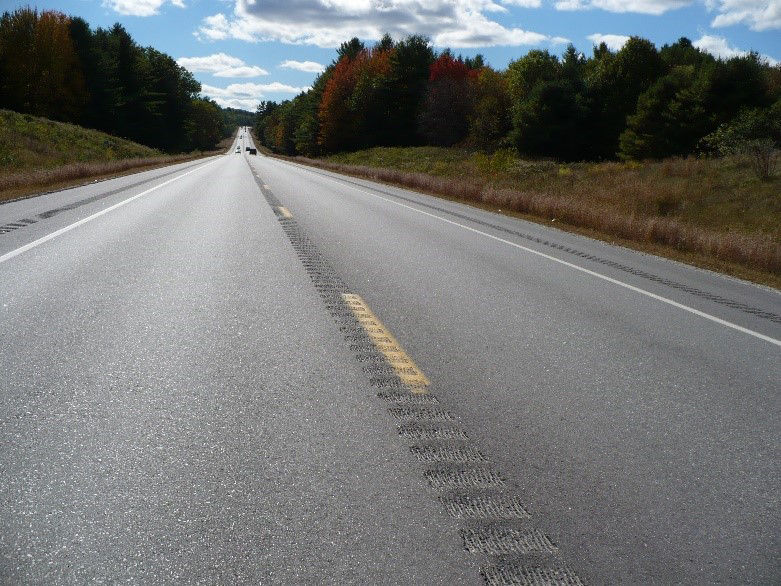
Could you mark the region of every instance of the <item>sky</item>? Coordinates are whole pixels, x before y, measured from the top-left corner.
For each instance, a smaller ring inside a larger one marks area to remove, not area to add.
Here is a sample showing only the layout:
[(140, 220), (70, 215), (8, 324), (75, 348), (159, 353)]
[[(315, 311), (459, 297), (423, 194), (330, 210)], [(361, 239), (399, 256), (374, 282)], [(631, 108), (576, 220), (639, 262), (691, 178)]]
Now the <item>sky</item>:
[(40, 10), (56, 10), (85, 19), (94, 28), (107, 28), (119, 21), (141, 46), (151, 46), (173, 57), (202, 83), (202, 93), (221, 105), (253, 110), (261, 100), (283, 101), (307, 89), (321, 70), (335, 59), (337, 46), (356, 35), (369, 46), (387, 32), (396, 40), (415, 33), (429, 37), (437, 51), (448, 47), (464, 57), (482, 53), (490, 65), (500, 70), (535, 47), (561, 55), (569, 42), (588, 55), (601, 40), (617, 51), (629, 36), (641, 36), (661, 47), (685, 35), (700, 48), (724, 59), (754, 50), (775, 65), (781, 63), (781, 0), (38, 0), (0, 0), (3, 11), (29, 5)]

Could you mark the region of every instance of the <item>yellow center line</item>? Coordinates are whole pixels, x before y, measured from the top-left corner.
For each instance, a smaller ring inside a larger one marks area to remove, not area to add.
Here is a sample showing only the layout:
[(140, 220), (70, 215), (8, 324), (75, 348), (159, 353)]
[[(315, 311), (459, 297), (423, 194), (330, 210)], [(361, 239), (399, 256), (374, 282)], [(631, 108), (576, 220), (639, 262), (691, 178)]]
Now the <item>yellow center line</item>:
[(277, 209), (282, 215), (283, 217), (288, 219), (293, 217), (291, 213), (286, 207), (282, 206), (278, 206)]
[(414, 393), (426, 393), (430, 382), (424, 374), (407, 354), (399, 343), (391, 333), (373, 313), (365, 302), (359, 295), (344, 293), (342, 297), (366, 332), (377, 350), (382, 353), (388, 363), (394, 370), (399, 379)]

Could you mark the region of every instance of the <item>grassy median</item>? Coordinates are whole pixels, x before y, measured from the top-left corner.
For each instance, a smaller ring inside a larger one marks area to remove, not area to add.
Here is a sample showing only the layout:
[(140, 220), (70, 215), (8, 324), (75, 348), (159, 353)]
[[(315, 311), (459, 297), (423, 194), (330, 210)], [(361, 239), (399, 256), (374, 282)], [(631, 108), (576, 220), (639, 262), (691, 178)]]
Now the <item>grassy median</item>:
[(781, 284), (781, 178), (775, 176), (763, 181), (755, 177), (749, 162), (738, 157), (722, 159), (678, 158), (656, 162), (628, 163), (617, 162), (560, 164), (549, 161), (527, 161), (516, 158), (511, 151), (498, 151), (492, 155), (453, 148), (413, 147), (409, 148), (377, 148), (315, 160), (298, 158), (299, 161), (336, 171), (395, 184), (574, 231), (780, 288)]

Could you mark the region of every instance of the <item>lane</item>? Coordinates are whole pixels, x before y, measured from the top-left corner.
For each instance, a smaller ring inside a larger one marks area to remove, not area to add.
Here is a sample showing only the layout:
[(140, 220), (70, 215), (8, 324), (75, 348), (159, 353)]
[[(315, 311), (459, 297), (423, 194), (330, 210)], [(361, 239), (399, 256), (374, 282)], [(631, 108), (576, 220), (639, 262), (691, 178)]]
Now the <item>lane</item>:
[[(467, 431), (499, 465), (573, 565), (594, 583), (771, 583), (781, 575), (777, 554), (780, 528), (777, 488), (779, 481), (779, 352), (781, 301), (778, 292), (557, 231), (366, 181), (342, 178), (259, 157), (250, 163), (335, 266), (348, 286), (363, 297), (399, 339), (428, 378), (444, 406), (456, 413)], [(538, 251), (729, 322), (771, 339), (753, 336), (502, 241)]]
[[(367, 386), (367, 376), (348, 349), (269, 206), (261, 196), (243, 155), (229, 154), (176, 181), (0, 263), (0, 365), (4, 374), (0, 388), (0, 583), (134, 582), (139, 583), (478, 583), (477, 562), (465, 553), (455, 524), (424, 489), (411, 455), (387, 421), (390, 415)], [(109, 198), (83, 206), (67, 220), (78, 221), (119, 202)], [(144, 190), (139, 185), (116, 195), (129, 199)], [(63, 228), (64, 215), (51, 217), (50, 230)]]
[(412, 192), (303, 166), (286, 163), (307, 173), (310, 179), (317, 181), (318, 177), (335, 180), (346, 186), (357, 188), (365, 195), (385, 200), (401, 207), (407, 206), (425, 215), (432, 212), (431, 217), (497, 238), (510, 240), (514, 245), (533, 248), (537, 253), (551, 255), (564, 262), (570, 262), (582, 268), (679, 302), (689, 307), (733, 321), (755, 331), (775, 331), (774, 325), (781, 324), (778, 291), (737, 280), (709, 271), (701, 270), (679, 263), (609, 245), (604, 243), (535, 224), (500, 215), (484, 213), (480, 210), (445, 200), (431, 198)]

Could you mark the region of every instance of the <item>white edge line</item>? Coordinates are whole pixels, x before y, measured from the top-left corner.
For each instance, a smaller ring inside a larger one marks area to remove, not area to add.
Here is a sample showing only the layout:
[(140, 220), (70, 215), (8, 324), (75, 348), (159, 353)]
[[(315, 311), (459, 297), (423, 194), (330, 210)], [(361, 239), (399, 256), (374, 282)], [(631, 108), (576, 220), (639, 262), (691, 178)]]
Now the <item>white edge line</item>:
[[(355, 187), (347, 185), (354, 190), (436, 219), (441, 221), (487, 237), (499, 242), (509, 245), (584, 273), (622, 287), (709, 320), (721, 325), (752, 336), (775, 345), (781, 347), (781, 340), (760, 333), (749, 329), (651, 292), (599, 273), (533, 249), (448, 219), (377, 194)], [(312, 170), (304, 166), (295, 165), (313, 173)], [(333, 181), (340, 181), (336, 178), (329, 177)]]
[(147, 194), (215, 163), (221, 159), (207, 163), (173, 178), (102, 210), (36, 240), (0, 256), (0, 263), (7, 261), (25, 252), (57, 237), (71, 230), (135, 200)]

